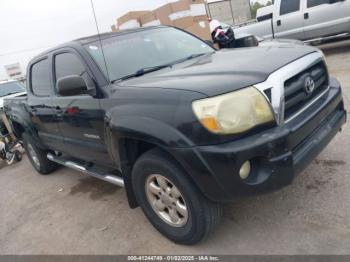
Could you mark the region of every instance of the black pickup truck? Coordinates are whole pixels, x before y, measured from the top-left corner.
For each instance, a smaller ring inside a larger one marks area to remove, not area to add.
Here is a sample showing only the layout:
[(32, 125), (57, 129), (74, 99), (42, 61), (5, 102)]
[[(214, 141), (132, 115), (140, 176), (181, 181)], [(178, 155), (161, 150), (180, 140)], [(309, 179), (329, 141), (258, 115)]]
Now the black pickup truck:
[(40, 173), (46, 175), (56, 170), (59, 165), (64, 165), (117, 185), (125, 187), (130, 207), (140, 206), (151, 223), (165, 236), (177, 243), (194, 244), (204, 238), (218, 222), (222, 212), (222, 203), (231, 200), (236, 196), (267, 192), (290, 184), (295, 176), (305, 168), (341, 129), (346, 119), (340, 84), (329, 76), (323, 53), (315, 48), (302, 46), (260, 47), (218, 51), (198, 38), (175, 28), (161, 26), (93, 36), (66, 43), (39, 55), (28, 64), (27, 98), (10, 99), (5, 102), (5, 111), (11, 121), (16, 134), (23, 142), (33, 167)]

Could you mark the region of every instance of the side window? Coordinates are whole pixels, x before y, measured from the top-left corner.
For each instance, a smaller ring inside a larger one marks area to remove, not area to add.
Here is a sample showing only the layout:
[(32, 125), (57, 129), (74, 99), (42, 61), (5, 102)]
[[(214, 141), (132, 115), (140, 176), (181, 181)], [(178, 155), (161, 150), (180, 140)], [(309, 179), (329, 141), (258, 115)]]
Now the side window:
[(300, 0), (282, 0), (281, 3), (280, 11), (280, 15), (284, 15), (290, 13), (295, 12), (300, 10)]
[(330, 4), (330, 0), (307, 0), (307, 7), (309, 8), (324, 4)]
[(55, 60), (55, 72), (56, 80), (71, 75), (76, 75), (81, 76), (85, 79), (86, 71), (85, 67), (78, 58), (75, 54), (69, 53), (64, 53), (56, 55)]
[(32, 65), (31, 70), (31, 89), (34, 95), (38, 96), (45, 97), (50, 95), (50, 90), (51, 86), (49, 68), (49, 64), (48, 59), (44, 59)]

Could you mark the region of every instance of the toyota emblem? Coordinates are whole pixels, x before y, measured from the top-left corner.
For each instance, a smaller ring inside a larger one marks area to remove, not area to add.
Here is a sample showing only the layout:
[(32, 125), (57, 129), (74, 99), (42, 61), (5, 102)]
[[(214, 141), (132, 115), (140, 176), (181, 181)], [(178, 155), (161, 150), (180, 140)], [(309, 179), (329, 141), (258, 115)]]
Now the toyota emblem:
[(313, 92), (315, 88), (315, 84), (314, 80), (311, 76), (307, 76), (305, 80), (304, 88), (306, 93), (306, 94), (311, 95)]

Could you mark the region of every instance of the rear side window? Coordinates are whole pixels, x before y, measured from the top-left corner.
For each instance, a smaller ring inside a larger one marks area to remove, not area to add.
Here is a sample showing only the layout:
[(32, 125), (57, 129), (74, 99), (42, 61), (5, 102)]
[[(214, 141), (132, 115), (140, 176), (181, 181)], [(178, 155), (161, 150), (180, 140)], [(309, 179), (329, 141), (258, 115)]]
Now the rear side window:
[(85, 66), (84, 66), (76, 55), (72, 53), (64, 53), (56, 55), (55, 60), (55, 65), (56, 81), (61, 78), (64, 77), (72, 75), (76, 75), (81, 76), (85, 79), (86, 71)]
[(330, 0), (307, 0), (307, 6), (308, 8), (313, 7), (320, 5), (326, 4), (330, 4)]
[(50, 94), (50, 89), (51, 85), (50, 78), (49, 65), (48, 58), (34, 64), (31, 69), (31, 89), (34, 95), (39, 96), (49, 96)]
[(281, 2), (280, 15), (284, 15), (290, 13), (295, 12), (300, 10), (300, 0), (282, 0)]

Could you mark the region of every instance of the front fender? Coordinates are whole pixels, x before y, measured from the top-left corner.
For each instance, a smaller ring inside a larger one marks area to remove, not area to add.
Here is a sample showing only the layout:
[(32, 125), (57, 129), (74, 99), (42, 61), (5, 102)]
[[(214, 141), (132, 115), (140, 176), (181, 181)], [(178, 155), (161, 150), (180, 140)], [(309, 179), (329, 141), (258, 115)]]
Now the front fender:
[(115, 162), (120, 163), (124, 160), (120, 158), (121, 153), (120, 151), (122, 147), (121, 141), (125, 139), (131, 139), (148, 143), (164, 149), (167, 148), (188, 148), (194, 146), (193, 142), (175, 128), (165, 122), (145, 117), (130, 116), (114, 118), (107, 122), (106, 133), (106, 139), (110, 141), (107, 145), (109, 152)]
[(130, 205), (133, 206), (132, 202), (133, 196), (131, 182), (131, 171), (132, 167), (129, 165), (125, 151), (125, 145), (122, 143), (127, 139), (133, 139), (149, 143), (158, 147), (173, 157), (186, 172), (194, 183), (207, 198), (214, 200), (216, 198), (212, 196), (224, 194), (221, 188), (210, 169), (206, 166), (205, 162), (197, 152), (194, 143), (173, 127), (163, 122), (148, 118), (130, 117), (124, 117), (114, 121), (110, 121), (108, 130), (111, 148), (109, 148), (111, 154), (115, 160), (121, 163), (126, 189)]
[(163, 149), (174, 146), (175, 147), (180, 145), (184, 147), (189, 147), (193, 145), (193, 142), (188, 139), (181, 133), (169, 124), (151, 118), (132, 116), (127, 117), (120, 117), (109, 120), (106, 124), (106, 132), (105, 136), (106, 138), (108, 151), (112, 159), (117, 163), (118, 163), (123, 175), (128, 200), (130, 207), (134, 208), (138, 206), (133, 190), (132, 183), (132, 167), (134, 159), (129, 159), (130, 157), (127, 152), (127, 146), (124, 142), (128, 139), (145, 142)]
[(190, 140), (182, 133), (172, 126), (162, 121), (156, 120), (151, 118), (143, 117), (131, 116), (129, 117), (121, 117), (116, 119), (112, 119), (109, 124), (111, 130), (114, 135), (118, 137), (125, 138), (131, 138), (136, 139), (150, 143), (154, 144), (161, 147), (191, 147), (195, 144)]

